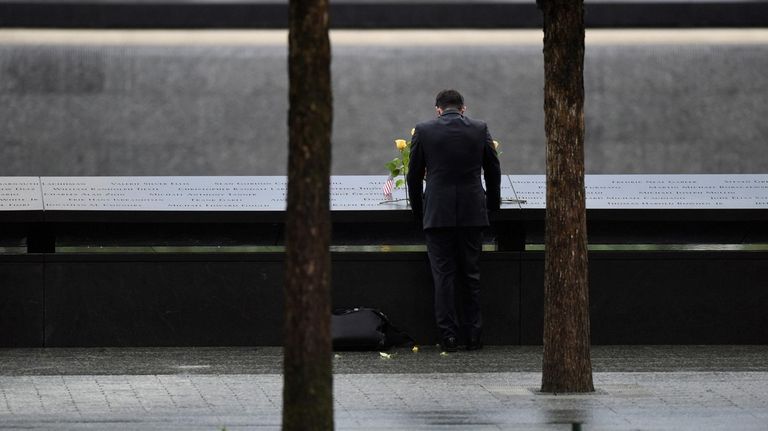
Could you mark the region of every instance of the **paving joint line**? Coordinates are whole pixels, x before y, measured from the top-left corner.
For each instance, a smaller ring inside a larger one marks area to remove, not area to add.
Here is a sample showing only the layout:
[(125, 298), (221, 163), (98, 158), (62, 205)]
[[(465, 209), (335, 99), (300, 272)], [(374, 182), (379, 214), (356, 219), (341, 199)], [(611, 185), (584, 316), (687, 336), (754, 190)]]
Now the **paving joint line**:
[(1, 391), (6, 405), (6, 407), (10, 415), (15, 415), (15, 414), (12, 408), (4, 386), (0, 385), (0, 393)]
[(226, 376), (217, 375), (217, 376), (220, 380), (226, 389), (230, 392), (240, 408), (240, 409), (245, 410), (246, 408), (242, 401), (238, 395), (224, 377)]
[(149, 411), (142, 400), (135, 387), (128, 377), (130, 377), (127, 375), (125, 376), (124, 377), (126, 382), (137, 401), (144, 412), (149, 412)]
[(66, 381), (65, 376), (61, 375), (62, 376), (59, 376), (72, 404), (79, 417), (82, 418), (83, 416), (82, 412), (78, 404), (75, 400), (70, 388)]
[(179, 407), (174, 397), (170, 392), (167, 387), (162, 380), (159, 375), (154, 375), (155, 378), (160, 385), (161, 387), (168, 396), (174, 408), (179, 408)]
[(35, 381), (35, 376), (32, 376), (31, 381), (41, 407), (43, 413), (48, 413), (48, 410), (43, 400), (42, 395), (40, 392), (36, 382)]
[(213, 404), (208, 401), (208, 400), (203, 394), (194, 380), (195, 375), (187, 375), (186, 377), (195, 391), (205, 404), (207, 409), (213, 412), (214, 410)]

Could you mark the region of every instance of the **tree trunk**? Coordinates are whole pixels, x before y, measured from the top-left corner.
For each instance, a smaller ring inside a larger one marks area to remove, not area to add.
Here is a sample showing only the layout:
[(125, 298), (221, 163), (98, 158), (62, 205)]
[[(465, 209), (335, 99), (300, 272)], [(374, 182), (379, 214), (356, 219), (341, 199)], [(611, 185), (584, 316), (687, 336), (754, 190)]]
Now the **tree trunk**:
[(283, 430), (333, 430), (332, 353), (330, 331), (330, 215), (329, 204), (332, 104), (330, 68), (330, 44), (328, 34), (328, 0), (291, 0), (289, 8), (289, 148), (286, 237), (284, 351)]
[(584, 39), (583, 0), (541, 0), (539, 4), (544, 16), (545, 122), (547, 145), (546, 168), (546, 207), (543, 365), (542, 392), (594, 392), (591, 366), (585, 195), (584, 176), (584, 98), (583, 75)]

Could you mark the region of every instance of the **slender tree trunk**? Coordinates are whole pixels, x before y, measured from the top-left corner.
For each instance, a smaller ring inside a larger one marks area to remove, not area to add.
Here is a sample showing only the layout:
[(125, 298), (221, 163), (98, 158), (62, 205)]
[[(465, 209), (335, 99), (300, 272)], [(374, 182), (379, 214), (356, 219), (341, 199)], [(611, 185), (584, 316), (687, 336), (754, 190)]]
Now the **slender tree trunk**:
[(289, 45), (289, 149), (286, 236), (284, 356), (283, 431), (333, 430), (332, 353), (330, 331), (330, 219), (329, 204), (332, 104), (330, 68), (330, 44), (328, 34), (328, 0), (290, 0)]
[(583, 0), (540, 0), (539, 4), (544, 16), (545, 122), (547, 145), (546, 168), (547, 188), (545, 248), (544, 343), (542, 392), (594, 392), (590, 352), (590, 333), (587, 266), (587, 243), (584, 174), (584, 98), (583, 75), (584, 39)]

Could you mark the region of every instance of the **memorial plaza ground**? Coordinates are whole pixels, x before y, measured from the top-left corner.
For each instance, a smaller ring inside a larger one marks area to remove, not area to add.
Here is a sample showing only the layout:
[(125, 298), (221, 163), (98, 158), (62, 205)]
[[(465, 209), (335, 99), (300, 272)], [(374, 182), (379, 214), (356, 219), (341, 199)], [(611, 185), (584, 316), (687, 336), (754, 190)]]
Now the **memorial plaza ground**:
[[(334, 360), (336, 429), (345, 430), (768, 430), (768, 346), (597, 346), (593, 348), (596, 394), (539, 394), (541, 347), (487, 347), (482, 351), (441, 354), (436, 347), (423, 346), (417, 354), (405, 349), (393, 349), (387, 358), (376, 352), (336, 353)], [(282, 375), (281, 368), (282, 350), (275, 347), (235, 347), (231, 348), (150, 348), (0, 349), (0, 429), (111, 430), (271, 430), (280, 428)]]

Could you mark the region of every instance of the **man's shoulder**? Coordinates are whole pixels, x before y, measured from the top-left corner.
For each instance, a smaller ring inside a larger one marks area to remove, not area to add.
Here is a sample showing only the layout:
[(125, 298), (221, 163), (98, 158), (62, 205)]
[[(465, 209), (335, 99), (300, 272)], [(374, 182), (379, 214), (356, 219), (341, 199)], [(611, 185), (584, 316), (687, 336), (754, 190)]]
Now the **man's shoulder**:
[[(439, 117), (425, 121), (417, 123), (416, 128), (420, 130), (443, 126), (444, 124)], [(467, 116), (458, 117), (464, 122), (474, 127), (482, 128), (488, 127), (485, 121), (468, 117)]]
[(416, 130), (422, 130), (420, 131), (439, 129), (446, 127), (454, 121), (458, 121), (476, 129), (483, 130), (488, 126), (485, 121), (465, 116), (461, 116), (447, 123), (442, 121), (440, 117), (425, 121), (416, 124)]
[(468, 123), (477, 128), (483, 129), (487, 127), (487, 125), (485, 121), (477, 119), (472, 118), (465, 116), (464, 118)]
[(427, 129), (436, 126), (438, 123), (438, 118), (434, 118), (436, 119), (432, 119), (420, 122), (416, 124), (416, 129)]

